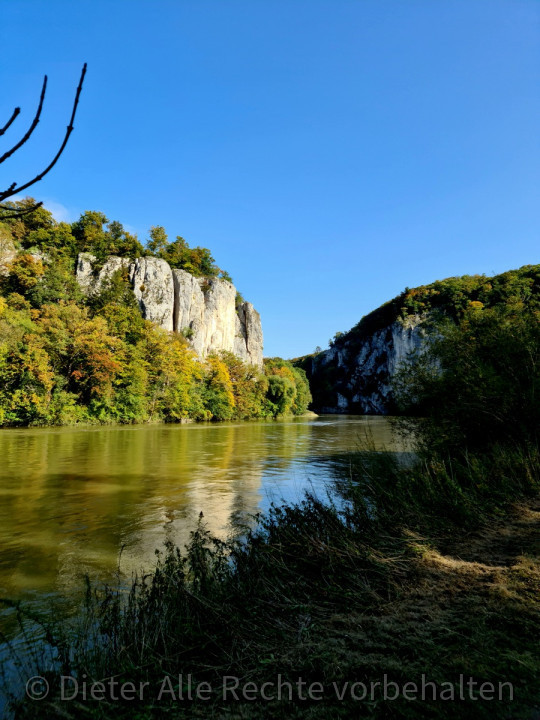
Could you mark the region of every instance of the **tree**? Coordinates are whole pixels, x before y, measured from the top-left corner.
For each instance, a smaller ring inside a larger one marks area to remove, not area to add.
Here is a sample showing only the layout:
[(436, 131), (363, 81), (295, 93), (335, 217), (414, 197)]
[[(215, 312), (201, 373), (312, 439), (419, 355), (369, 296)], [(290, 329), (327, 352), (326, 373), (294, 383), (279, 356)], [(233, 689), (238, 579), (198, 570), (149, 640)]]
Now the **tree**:
[(216, 265), (210, 250), (199, 246), (191, 248), (188, 243), (183, 237), (179, 236), (173, 241), (169, 241), (165, 228), (161, 226), (152, 226), (149, 233), (150, 237), (146, 244), (147, 250), (156, 257), (166, 260), (172, 268), (182, 269), (197, 277), (205, 277), (209, 278), (218, 277), (227, 281), (233, 283), (231, 276)]
[[(14, 182), (4, 190), (0, 192), (0, 220), (20, 217), (25, 214), (32, 212), (41, 206), (41, 201), (23, 210), (19, 209), (14, 209), (11, 203), (3, 204), (9, 198), (24, 191), (42, 179), (54, 166), (62, 154), (73, 131), (75, 117), (87, 67), (86, 62), (82, 70), (80, 80), (76, 92), (70, 121), (59, 149), (49, 164), (32, 179), (21, 184)], [(29, 140), (39, 122), (44, 102), (48, 78), (45, 74), (37, 111), (29, 128), (21, 139), (0, 157), (0, 165), (7, 160)], [(4, 135), (20, 113), (20, 108), (16, 107), (8, 121), (0, 130), (0, 136)]]
[(229, 420), (233, 418), (235, 407), (235, 401), (231, 379), (226, 364), (217, 355), (211, 355), (207, 357), (206, 364), (205, 386), (203, 392), (203, 398), (206, 409), (211, 413), (211, 417), (220, 420)]
[(135, 257), (140, 257), (144, 251), (136, 236), (132, 235), (124, 229), (123, 225), (117, 221), (111, 221), (100, 211), (85, 211), (76, 222), (72, 224), (71, 231), (74, 237), (77, 252), (89, 252), (96, 256), (99, 261), (103, 262), (108, 256), (113, 255)]
[(219, 354), (221, 361), (226, 365), (232, 386), (235, 410), (234, 417), (240, 419), (260, 417), (270, 414), (265, 406), (265, 400), (268, 387), (268, 380), (262, 372), (256, 366), (248, 365), (231, 352), (223, 351)]
[(152, 226), (150, 229), (150, 239), (147, 243), (148, 250), (153, 254), (160, 257), (165, 253), (169, 244), (167, 234), (164, 227), (160, 226)]
[(71, 227), (72, 233), (76, 240), (79, 251), (88, 251), (98, 255), (106, 255), (108, 245), (105, 226), (109, 221), (107, 217), (101, 212), (95, 211), (85, 211), (76, 222), (73, 223)]
[(394, 389), (398, 405), (405, 416), (400, 425), (406, 430), (411, 430), (424, 447), (449, 451), (486, 449), (496, 444), (520, 446), (528, 442), (535, 446), (540, 438), (540, 314), (537, 310), (516, 306), (505, 306), (486, 309), (473, 305), (465, 313), (459, 323), (441, 322), (428, 347), (411, 355), (394, 377)]

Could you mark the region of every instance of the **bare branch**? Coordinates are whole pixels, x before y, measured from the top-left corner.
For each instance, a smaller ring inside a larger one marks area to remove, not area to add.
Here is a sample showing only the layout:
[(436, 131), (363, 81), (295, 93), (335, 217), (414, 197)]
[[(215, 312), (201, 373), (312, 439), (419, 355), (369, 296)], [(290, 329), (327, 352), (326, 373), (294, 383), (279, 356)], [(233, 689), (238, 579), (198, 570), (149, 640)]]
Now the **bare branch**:
[(16, 183), (12, 183), (7, 190), (0, 193), (0, 202), (11, 196), (16, 193), (11, 191), (16, 187)]
[(84, 63), (79, 83), (77, 90), (70, 122), (68, 129), (73, 130), (73, 124), (75, 117), (83, 84), (86, 71), (87, 67), (87, 63)]
[(47, 77), (45, 74), (39, 104), (34, 119), (27, 132), (22, 139), (0, 158), (0, 164), (8, 158), (23, 145), (25, 144), (32, 134), (36, 127), (39, 121), (45, 96), (47, 83)]
[[(66, 146), (74, 127), (73, 125), (86, 72), (87, 64), (85, 63), (82, 70), (80, 80), (77, 89), (71, 116), (63, 141), (57, 153), (49, 165), (40, 173), (31, 180), (18, 187), (15, 182), (4, 192), (0, 193), (0, 201), (4, 200), (9, 197), (19, 193), (41, 180), (54, 166), (63, 152)], [(39, 110), (37, 117), (36, 125), (39, 120), (46, 82), (46, 75)], [(0, 161), (1, 162), (9, 155), (5, 155)], [(21, 141), (15, 149), (23, 143)], [(27, 137), (23, 140), (26, 142)], [(13, 153), (12, 149), (9, 154)]]
[[(13, 208), (0, 206), (0, 222), (5, 219), (19, 218), (36, 210), (43, 205), (42, 200), (34, 205), (26, 209), (22, 210), (16, 210)], [(5, 211), (11, 211), (11, 213), (6, 215), (2, 213)]]
[(11, 117), (5, 126), (1, 129), (0, 130), (0, 136), (2, 136), (7, 130), (19, 114), (20, 112), (20, 107), (16, 107), (13, 112), (13, 113)]

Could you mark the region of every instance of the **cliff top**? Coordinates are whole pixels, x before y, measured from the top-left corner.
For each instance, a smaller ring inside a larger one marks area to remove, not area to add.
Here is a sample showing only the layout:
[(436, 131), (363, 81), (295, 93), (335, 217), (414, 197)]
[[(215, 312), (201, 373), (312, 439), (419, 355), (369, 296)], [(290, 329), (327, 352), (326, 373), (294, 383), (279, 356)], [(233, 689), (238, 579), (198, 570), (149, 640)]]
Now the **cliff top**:
[[(397, 321), (403, 321), (414, 316), (435, 312), (440, 312), (454, 319), (458, 319), (471, 304), (475, 304), (479, 307), (491, 307), (503, 304), (517, 304), (540, 309), (540, 265), (525, 265), (518, 269), (509, 271), (490, 277), (483, 275), (466, 275), (458, 277), (451, 277), (411, 289), (407, 288), (400, 294), (363, 317), (355, 326), (345, 333), (338, 332), (330, 343), (331, 347), (358, 342), (377, 331)], [(319, 354), (312, 353), (295, 359), (300, 365), (302, 360)]]
[[(0, 235), (13, 241), (20, 250), (36, 251), (52, 255), (60, 253), (75, 262), (80, 253), (89, 253), (95, 257), (97, 265), (103, 265), (108, 257), (115, 256), (125, 258), (153, 257), (165, 259), (172, 269), (182, 269), (197, 277), (220, 278), (232, 283), (232, 278), (228, 273), (218, 267), (210, 250), (203, 247), (190, 247), (186, 240), (179, 235), (171, 242), (163, 226), (151, 226), (145, 247), (140, 243), (136, 235), (129, 233), (119, 221), (110, 221), (101, 211), (86, 211), (73, 223), (57, 222), (51, 212), (42, 206), (34, 211), (18, 218), (7, 219), (0, 223)], [(35, 203), (31, 197), (4, 205), (20, 210)]]

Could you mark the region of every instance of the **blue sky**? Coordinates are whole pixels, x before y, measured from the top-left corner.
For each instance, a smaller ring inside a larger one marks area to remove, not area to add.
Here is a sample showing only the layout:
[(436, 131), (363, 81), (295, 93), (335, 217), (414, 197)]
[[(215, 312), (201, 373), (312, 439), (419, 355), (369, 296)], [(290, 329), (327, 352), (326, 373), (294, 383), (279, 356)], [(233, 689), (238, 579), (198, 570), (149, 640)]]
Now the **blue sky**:
[(34, 114), (43, 74), (50, 75), (44, 116), (30, 143), (0, 169), (0, 186), (22, 181), (43, 165), (63, 136), (81, 66), (86, 60), (88, 72), (73, 136), (59, 164), (33, 191), (64, 219), (74, 220), (85, 209), (101, 210), (145, 239), (150, 225), (163, 224), (172, 238), (180, 233), (192, 245), (206, 245), (262, 315), (266, 355), (296, 356), (326, 345), (336, 331), (349, 329), (360, 317), (408, 287), (454, 275), (498, 272), (539, 261), (540, 155), (540, 2), (485, 0), (183, 0), (1, 1), (0, 122), (19, 104), (23, 113), (0, 146), (19, 136)]

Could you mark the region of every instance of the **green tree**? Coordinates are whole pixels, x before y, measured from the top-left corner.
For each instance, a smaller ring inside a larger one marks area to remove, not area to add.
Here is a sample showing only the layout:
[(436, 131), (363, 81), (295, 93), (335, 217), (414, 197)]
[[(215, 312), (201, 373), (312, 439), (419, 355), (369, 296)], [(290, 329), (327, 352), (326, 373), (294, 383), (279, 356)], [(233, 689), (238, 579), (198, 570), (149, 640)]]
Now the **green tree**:
[(59, 223), (55, 222), (51, 227), (34, 230), (27, 233), (22, 240), (23, 247), (39, 250), (47, 254), (54, 252), (62, 252), (66, 255), (76, 256), (76, 242), (71, 230), (71, 226), (67, 223), (63, 222)]
[(81, 308), (72, 303), (56, 305), (46, 305), (39, 311), (34, 311), (37, 328), (56, 374), (66, 379), (66, 391), (75, 393), (81, 404), (86, 405), (96, 396), (110, 398), (112, 393), (112, 383), (121, 366), (115, 355), (121, 344), (119, 339), (110, 334), (105, 319), (98, 317), (90, 318), (86, 308)]
[(76, 222), (73, 223), (71, 227), (72, 233), (75, 239), (78, 252), (89, 252), (101, 259), (106, 258), (108, 245), (105, 226), (109, 222), (107, 217), (102, 212), (92, 211), (85, 211)]
[(167, 250), (169, 244), (168, 237), (164, 227), (160, 226), (152, 226), (150, 229), (150, 238), (147, 242), (147, 248), (150, 252), (152, 254), (158, 257), (163, 257)]
[(117, 221), (111, 221), (108, 225), (107, 231), (108, 243), (108, 254), (134, 258), (140, 257), (144, 254), (144, 250), (142, 246), (139, 242), (136, 236), (126, 231), (122, 224)]
[(304, 370), (294, 366), (291, 362), (278, 358), (267, 358), (264, 362), (265, 371), (269, 384), (267, 396), (273, 415), (282, 415), (290, 413), (297, 415), (305, 413), (312, 399), (308, 381)]
[(200, 419), (208, 417), (203, 408), (201, 397), (203, 390), (203, 369), (193, 351), (188, 348), (184, 339), (178, 334), (172, 335), (146, 321), (144, 336), (138, 346), (146, 364), (148, 375), (148, 405), (151, 418), (175, 421), (190, 417)]
[(47, 421), (49, 405), (54, 384), (54, 374), (48, 354), (33, 322), (30, 317), (30, 313), (23, 301), (21, 310), (15, 308), (16, 303), (9, 304), (0, 297), (0, 424), (15, 425), (41, 424)]
[(415, 353), (402, 367), (394, 380), (395, 394), (402, 412), (413, 417), (402, 422), (420, 438), (424, 446), (450, 452), (464, 449), (479, 450), (498, 444), (538, 443), (540, 438), (540, 313), (535, 310), (510, 306), (487, 309), (471, 306), (458, 324), (446, 321), (439, 324), (433, 340), (426, 350)]
[(273, 374), (268, 376), (268, 388), (267, 397), (274, 416), (286, 415), (292, 409), (296, 394), (296, 388), (294, 383), (290, 378)]
[(150, 230), (150, 238), (147, 242), (147, 250), (155, 256), (167, 261), (171, 267), (184, 270), (197, 277), (220, 277), (232, 283), (232, 279), (228, 273), (218, 268), (209, 248), (199, 247), (191, 248), (185, 239), (181, 236), (177, 236), (173, 242), (169, 241), (165, 229), (161, 226), (152, 226)]
[(307, 411), (309, 406), (312, 401), (312, 397), (308, 380), (305, 371), (299, 368), (292, 367), (292, 372), (294, 377), (296, 389), (296, 395), (291, 409), (294, 415), (302, 415)]
[(2, 284), (5, 292), (15, 292), (24, 295), (35, 287), (45, 273), (45, 269), (42, 260), (26, 253), (18, 255), (10, 264), (8, 277), (4, 278)]
[(220, 358), (227, 368), (232, 386), (235, 410), (234, 417), (240, 419), (263, 417), (269, 414), (265, 400), (268, 388), (268, 379), (257, 367), (246, 364), (231, 352), (220, 352)]
[[(13, 237), (24, 246), (28, 246), (26, 240), (29, 234), (40, 232), (49, 232), (54, 227), (56, 223), (51, 212), (43, 207), (36, 207), (36, 202), (34, 198), (30, 197), (26, 197), (20, 200), (11, 202), (6, 204), (16, 213), (22, 213), (19, 217), (7, 218), (4, 222), (10, 227)], [(27, 212), (34, 207), (34, 210)]]
[(203, 400), (205, 407), (209, 412), (211, 417), (218, 420), (228, 420), (234, 418), (235, 404), (235, 399), (233, 391), (233, 387), (226, 364), (216, 355), (210, 355), (207, 359), (206, 366), (205, 381), (203, 393)]
[(85, 211), (71, 227), (72, 233), (75, 240), (75, 252), (88, 252), (96, 256), (99, 262), (103, 262), (108, 256), (113, 255), (136, 257), (143, 255), (144, 249), (135, 236), (125, 231), (121, 223), (114, 221), (110, 222), (103, 213), (95, 211)]

